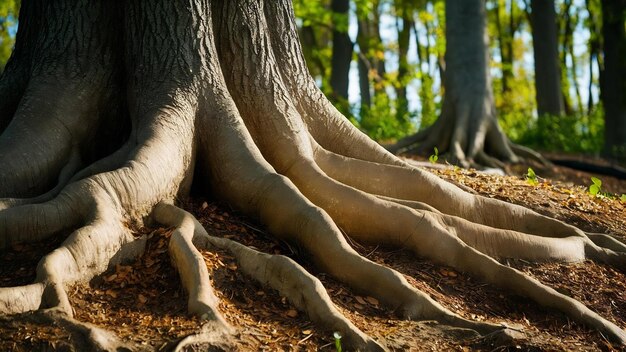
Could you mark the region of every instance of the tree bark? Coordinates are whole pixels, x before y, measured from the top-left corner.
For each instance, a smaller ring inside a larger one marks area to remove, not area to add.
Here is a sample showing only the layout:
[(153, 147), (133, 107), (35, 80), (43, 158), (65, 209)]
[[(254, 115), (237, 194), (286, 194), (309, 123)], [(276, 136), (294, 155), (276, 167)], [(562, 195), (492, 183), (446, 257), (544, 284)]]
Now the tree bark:
[(610, 158), (624, 162), (626, 158), (626, 78), (626, 59), (626, 31), (625, 27), (626, 1), (622, 0), (613, 1), (603, 0), (602, 3), (604, 68), (601, 72), (600, 84), (601, 90), (601, 98), (605, 113), (605, 140), (603, 154)]
[(537, 107), (537, 112), (540, 117), (547, 114), (557, 116), (564, 114), (564, 105), (561, 85), (558, 55), (558, 41), (556, 16), (554, 0), (531, 0), (531, 6), (532, 10), (531, 15), (531, 23), (533, 38), (533, 48), (535, 71), (535, 83)]
[(348, 111), (349, 107), (348, 103), (349, 74), (350, 64), (352, 60), (353, 44), (348, 34), (349, 20), (349, 0), (332, 0), (331, 7), (335, 21), (332, 35), (333, 41), (331, 61), (331, 75), (330, 82), (333, 92), (334, 101), (342, 106), (344, 111)]
[[(413, 13), (409, 4), (406, 4), (402, 1), (396, 1), (395, 6), (399, 15), (396, 19), (396, 28), (398, 36), (398, 74), (397, 79), (398, 83), (396, 89), (396, 119), (404, 126), (409, 123), (409, 109), (406, 88), (408, 84), (409, 67), (408, 56), (411, 30), (414, 26)], [(402, 24), (400, 25), (400, 19)]]

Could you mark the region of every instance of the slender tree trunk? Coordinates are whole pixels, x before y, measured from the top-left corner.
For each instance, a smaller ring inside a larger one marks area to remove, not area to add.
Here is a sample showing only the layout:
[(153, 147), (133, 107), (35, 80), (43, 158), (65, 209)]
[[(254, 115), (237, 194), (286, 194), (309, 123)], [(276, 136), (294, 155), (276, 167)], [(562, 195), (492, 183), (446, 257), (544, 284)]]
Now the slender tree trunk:
[[(512, 75), (512, 53), (510, 43), (512, 43), (511, 33), (505, 33), (505, 31), (500, 14), (503, 1), (502, 0), (498, 0), (494, 9), (495, 13), (495, 22), (498, 35), (498, 45), (500, 53), (502, 78), (501, 81), (501, 91), (503, 95), (509, 91), (509, 82)], [(509, 21), (513, 21), (513, 19), (509, 17)]]
[(369, 38), (367, 34), (366, 26), (365, 22), (359, 19), (358, 22), (358, 27), (357, 42), (359, 46), (358, 63), (359, 82), (361, 102), (361, 115), (363, 111), (368, 110), (371, 106), (370, 72), (371, 68), (367, 53), (370, 51)]
[(604, 67), (601, 73), (601, 98), (605, 113), (605, 132), (604, 155), (613, 159), (626, 160), (626, 40), (625, 18), (626, 10), (626, 0), (602, 0), (603, 36)]
[(558, 42), (556, 16), (554, 0), (532, 0), (531, 3), (532, 10), (531, 17), (533, 40), (537, 110), (539, 116), (547, 114), (558, 116), (563, 114), (564, 110), (564, 103), (562, 94), (558, 56)]
[(331, 9), (333, 13), (334, 27), (333, 26), (332, 40), (331, 73), (330, 82), (333, 93), (333, 100), (342, 107), (342, 111), (346, 112), (349, 110), (348, 99), (349, 77), (350, 64), (352, 60), (353, 44), (348, 34), (349, 22), (349, 0), (333, 0), (331, 4)]
[(409, 46), (411, 33), (411, 29), (414, 27), (413, 14), (409, 7), (402, 1), (396, 1), (396, 5), (397, 11), (401, 13), (396, 19), (396, 26), (398, 37), (398, 59), (399, 61), (396, 92), (397, 97), (396, 118), (401, 123), (401, 127), (409, 124), (409, 110), (406, 87), (409, 83), (407, 78), (410, 67), (408, 59)]
[(569, 53), (569, 48), (572, 42), (573, 31), (570, 10), (572, 4), (572, 0), (565, 0), (563, 6), (562, 16), (559, 17), (557, 21), (559, 30), (559, 37), (561, 40), (561, 49), (559, 52), (560, 61), (561, 85), (562, 93), (563, 97), (564, 111), (565, 114), (570, 115), (573, 113), (572, 103), (572, 99), (570, 95), (570, 81), (568, 72), (567, 57)]

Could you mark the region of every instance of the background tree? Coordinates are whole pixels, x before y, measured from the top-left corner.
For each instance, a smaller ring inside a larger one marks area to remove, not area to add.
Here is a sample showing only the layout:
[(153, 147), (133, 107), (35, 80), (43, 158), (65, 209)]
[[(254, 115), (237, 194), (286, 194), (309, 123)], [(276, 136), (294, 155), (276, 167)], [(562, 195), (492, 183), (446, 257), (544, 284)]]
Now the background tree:
[(436, 147), (442, 153), (447, 153), (447, 161), (466, 166), (480, 164), (490, 166), (502, 166), (500, 160), (516, 161), (517, 157), (511, 148), (508, 139), (502, 132), (497, 121), (489, 72), (488, 47), (486, 28), (486, 11), (483, 1), (476, 0), (460, 2), (450, 1), (446, 2), (446, 47), (444, 84), (445, 92), (441, 116), (433, 126), (414, 135), (401, 140), (389, 149), (396, 151), (418, 144), (421, 152), (429, 151)]
[(350, 64), (352, 60), (353, 44), (348, 34), (349, 26), (349, 14), (350, 0), (332, 0), (331, 5), (333, 16), (332, 50), (330, 83), (333, 93), (334, 101), (344, 113), (349, 113), (348, 94)]
[(604, 154), (610, 158), (626, 160), (626, 42), (626, 29), (625, 25), (626, 13), (626, 1), (622, 0), (611, 1), (603, 0), (602, 5), (603, 33), (603, 43), (604, 65), (600, 75), (601, 87), (601, 97), (605, 113), (605, 135)]
[(563, 92), (562, 94), (558, 56), (559, 58), (558, 45), (557, 24), (554, 0), (531, 0), (531, 23), (533, 38), (533, 52), (535, 68), (535, 84), (537, 107), (537, 112), (540, 118), (546, 114), (556, 116), (561, 116), (564, 112)]

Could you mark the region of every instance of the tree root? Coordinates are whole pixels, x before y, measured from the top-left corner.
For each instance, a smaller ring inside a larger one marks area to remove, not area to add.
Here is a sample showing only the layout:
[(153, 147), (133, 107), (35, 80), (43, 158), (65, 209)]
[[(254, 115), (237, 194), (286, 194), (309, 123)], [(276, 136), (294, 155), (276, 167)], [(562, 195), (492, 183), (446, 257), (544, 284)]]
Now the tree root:
[(95, 326), (87, 323), (80, 322), (66, 315), (65, 312), (57, 309), (47, 309), (23, 314), (18, 319), (14, 316), (0, 316), (0, 319), (8, 321), (8, 324), (15, 324), (16, 319), (19, 323), (27, 322), (34, 324), (43, 324), (55, 326), (69, 333), (69, 338), (65, 341), (58, 341), (56, 349), (60, 350), (79, 351), (89, 350), (90, 351), (109, 351), (124, 352), (137, 351), (134, 347), (123, 342), (110, 333)]
[[(287, 297), (294, 306), (305, 313), (314, 321), (334, 331), (338, 331), (344, 336), (349, 347), (358, 350), (374, 351), (383, 349), (377, 343), (363, 333), (344, 317), (339, 312), (334, 306), (320, 281), (308, 273), (299, 265), (289, 258), (284, 256), (264, 254), (228, 239), (210, 236), (198, 221), (190, 214), (179, 208), (161, 203), (155, 209), (154, 218), (161, 223), (171, 226), (179, 224), (178, 230), (186, 225), (189, 236), (193, 233), (193, 241), (196, 246), (203, 249), (217, 248), (228, 251), (234, 256), (243, 272), (261, 284), (266, 285), (278, 291), (282, 296)], [(206, 276), (198, 277), (196, 285), (201, 286), (209, 285), (208, 272)], [(214, 315), (219, 316), (215, 309)], [(181, 271), (181, 277), (185, 276)]]

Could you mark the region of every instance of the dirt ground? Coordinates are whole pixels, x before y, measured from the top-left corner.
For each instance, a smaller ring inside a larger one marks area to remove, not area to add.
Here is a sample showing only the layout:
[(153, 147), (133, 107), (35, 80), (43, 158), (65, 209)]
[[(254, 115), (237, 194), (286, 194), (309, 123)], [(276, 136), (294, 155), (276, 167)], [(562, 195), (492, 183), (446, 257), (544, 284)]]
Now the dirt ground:
[[(292, 257), (317, 276), (324, 284), (337, 307), (358, 327), (393, 351), (470, 351), (506, 351), (619, 350), (598, 333), (570, 321), (558, 312), (546, 310), (510, 292), (506, 292), (452, 269), (430, 263), (404, 250), (364, 246), (347, 238), (360, 253), (403, 273), (410, 283), (429, 294), (448, 308), (468, 318), (505, 324), (522, 330), (515, 340), (496, 340), (478, 337), (466, 331), (445, 328), (431, 322), (411, 322), (399, 320), (374, 298), (352, 290), (315, 269), (297, 249), (273, 239), (262, 226), (223, 205), (208, 199), (195, 199), (185, 207), (197, 215), (210, 234), (230, 238), (268, 253), (279, 253)], [(136, 234), (149, 236), (148, 249), (137, 261), (113, 268), (88, 284), (76, 285), (69, 290), (77, 319), (112, 331), (122, 339), (146, 350), (171, 350), (178, 340), (199, 330), (203, 323), (186, 314), (185, 294), (167, 255), (167, 243), (170, 231), (166, 229), (143, 229)], [(617, 195), (591, 196), (587, 189), (592, 175), (563, 168), (536, 170), (538, 184), (532, 185), (525, 178), (526, 168), (513, 169), (515, 176), (496, 176), (469, 170), (448, 167), (431, 171), (443, 178), (471, 188), (480, 194), (523, 205), (575, 225), (586, 231), (601, 232), (626, 237), (626, 203), (618, 199), (626, 190), (626, 181), (600, 176), (603, 191)], [(260, 286), (239, 272), (235, 260), (226, 253), (203, 251), (203, 255), (212, 276), (213, 285), (221, 301), (220, 308), (226, 319), (239, 330), (232, 339), (233, 349), (249, 351), (335, 351), (333, 333), (313, 324), (274, 291)], [(526, 272), (559, 291), (579, 300), (621, 327), (626, 328), (626, 274), (596, 263), (534, 265), (520, 260), (507, 263)], [(0, 319), (0, 351), (66, 350), (63, 341), (71, 337), (62, 328), (35, 323), (24, 314)], [(32, 282), (37, 261), (61, 242), (62, 235), (40, 243), (16, 246), (0, 254), (0, 286), (15, 286)]]

